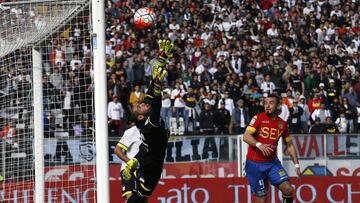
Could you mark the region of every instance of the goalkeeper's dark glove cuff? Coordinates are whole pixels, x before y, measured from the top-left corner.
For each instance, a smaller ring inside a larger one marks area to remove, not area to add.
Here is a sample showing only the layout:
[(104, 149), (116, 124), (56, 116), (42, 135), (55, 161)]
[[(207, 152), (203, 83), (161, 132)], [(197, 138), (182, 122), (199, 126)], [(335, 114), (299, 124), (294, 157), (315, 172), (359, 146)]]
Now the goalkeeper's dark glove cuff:
[(165, 66), (167, 58), (165, 54), (163, 53), (165, 52), (161, 52), (164, 54), (160, 54), (160, 57), (159, 55), (158, 60), (159, 66)]
[(160, 81), (157, 79), (155, 79), (154, 82), (154, 95), (157, 96), (161, 96), (162, 88), (163, 90), (162, 86), (163, 86), (161, 82), (162, 81)]

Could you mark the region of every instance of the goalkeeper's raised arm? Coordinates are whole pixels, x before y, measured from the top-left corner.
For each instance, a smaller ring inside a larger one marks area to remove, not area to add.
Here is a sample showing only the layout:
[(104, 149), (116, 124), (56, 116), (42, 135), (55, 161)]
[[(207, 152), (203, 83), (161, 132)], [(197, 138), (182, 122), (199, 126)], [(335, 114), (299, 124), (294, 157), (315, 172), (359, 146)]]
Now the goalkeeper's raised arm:
[(164, 80), (167, 74), (166, 68), (166, 63), (168, 59), (172, 57), (171, 51), (174, 45), (168, 40), (159, 40), (158, 45), (159, 43), (159, 53), (158, 60), (154, 66), (152, 76), (153, 78), (148, 91), (145, 97), (145, 103), (146, 103), (150, 104), (152, 109), (150, 112), (149, 118), (149, 122), (155, 126), (159, 126), (160, 124), (160, 117), (161, 103), (162, 97), (161, 99), (162, 93)]

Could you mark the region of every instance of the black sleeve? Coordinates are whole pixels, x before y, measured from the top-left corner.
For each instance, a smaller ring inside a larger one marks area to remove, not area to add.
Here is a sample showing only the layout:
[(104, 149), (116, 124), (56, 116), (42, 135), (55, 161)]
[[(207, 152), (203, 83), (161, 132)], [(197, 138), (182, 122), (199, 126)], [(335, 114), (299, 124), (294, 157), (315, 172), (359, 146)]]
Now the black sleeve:
[(143, 157), (146, 155), (147, 151), (147, 150), (143, 143), (139, 146), (139, 150), (138, 152), (135, 156), (134, 158), (136, 158), (139, 162), (140, 163), (144, 162), (143, 161)]
[(154, 85), (152, 81), (151, 84), (150, 84), (148, 89), (145, 95), (144, 102), (148, 104), (152, 105), (154, 96)]
[(162, 95), (155, 95), (154, 92), (154, 83), (153, 81), (150, 85), (149, 89), (145, 97), (148, 97), (151, 102), (149, 104), (151, 105), (150, 120), (151, 125), (152, 125), (155, 127), (159, 127), (160, 125), (160, 112), (162, 103)]
[(159, 127), (160, 125), (160, 118), (161, 102), (161, 96), (154, 96), (150, 114), (150, 120), (151, 124), (155, 127)]

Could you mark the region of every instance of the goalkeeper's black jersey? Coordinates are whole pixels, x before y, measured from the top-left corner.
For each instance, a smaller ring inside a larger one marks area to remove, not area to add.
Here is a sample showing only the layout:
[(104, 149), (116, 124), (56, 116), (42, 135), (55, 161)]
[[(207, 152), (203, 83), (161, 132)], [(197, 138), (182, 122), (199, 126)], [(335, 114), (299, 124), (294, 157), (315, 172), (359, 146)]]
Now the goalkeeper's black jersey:
[(145, 102), (151, 104), (151, 111), (147, 119), (143, 122), (136, 125), (140, 130), (141, 138), (143, 142), (140, 146), (139, 152), (136, 156), (140, 163), (140, 165), (147, 165), (151, 164), (153, 167), (157, 167), (162, 168), (165, 156), (168, 139), (168, 134), (165, 128), (164, 122), (162, 120), (160, 116), (161, 102), (161, 95), (153, 95), (153, 85), (150, 85), (149, 89), (146, 96)]
[(163, 123), (165, 122), (161, 122), (160, 126), (154, 126), (150, 119), (147, 119), (143, 125), (140, 129), (141, 138), (143, 143), (141, 144), (140, 149), (140, 154), (138, 154), (142, 156), (139, 161), (141, 161), (141, 159), (146, 158), (150, 159), (159, 163), (163, 163), (165, 156), (168, 139), (168, 135), (166, 130), (165, 129)]

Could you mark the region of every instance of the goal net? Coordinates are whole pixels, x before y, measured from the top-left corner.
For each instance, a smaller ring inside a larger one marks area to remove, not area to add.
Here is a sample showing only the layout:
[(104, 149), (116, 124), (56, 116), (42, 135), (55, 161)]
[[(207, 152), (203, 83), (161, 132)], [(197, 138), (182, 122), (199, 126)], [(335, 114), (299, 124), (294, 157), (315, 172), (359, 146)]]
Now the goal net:
[[(35, 198), (34, 191), (36, 178), (34, 169), (38, 163), (35, 162), (34, 145), (35, 134), (34, 127), (37, 123), (34, 116), (34, 106), (38, 102), (43, 104), (42, 114), (44, 151), (45, 179), (45, 202), (95, 202), (95, 147), (93, 109), (93, 73), (90, 31), (91, 27), (90, 8), (90, 2), (86, 0), (73, 1), (63, 0), (45, 0), (39, 1), (31, 0), (29, 1), (15, 1), (0, 4), (0, 128), (1, 132), (0, 155), (0, 202), (33, 202)], [(34, 77), (33, 70), (35, 66), (39, 67), (43, 70), (39, 78)], [(34, 82), (41, 80), (42, 89), (37, 90), (34, 86)], [(41, 91), (42, 98), (34, 97), (37, 91)]]

